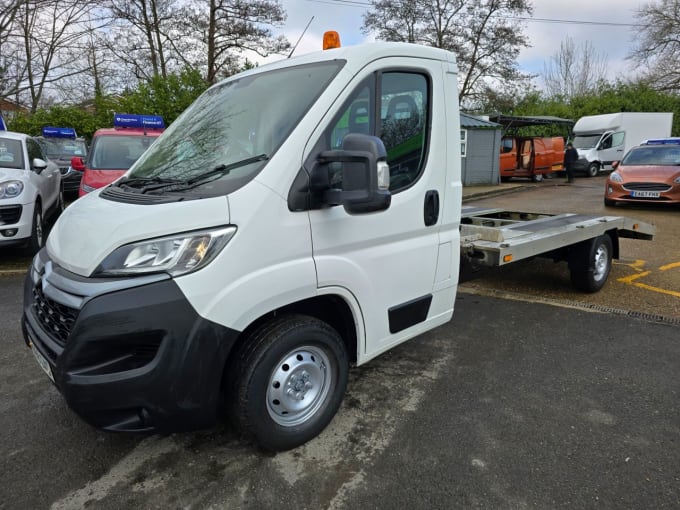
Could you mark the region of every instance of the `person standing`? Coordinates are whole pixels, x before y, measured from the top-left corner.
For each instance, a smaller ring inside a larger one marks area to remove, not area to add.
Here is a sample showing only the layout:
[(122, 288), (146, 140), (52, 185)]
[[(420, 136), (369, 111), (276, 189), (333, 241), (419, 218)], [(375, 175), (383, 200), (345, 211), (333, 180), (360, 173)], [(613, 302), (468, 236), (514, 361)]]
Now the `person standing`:
[(572, 143), (569, 142), (565, 151), (564, 158), (564, 164), (568, 183), (574, 183), (574, 165), (579, 158), (578, 151), (574, 148)]

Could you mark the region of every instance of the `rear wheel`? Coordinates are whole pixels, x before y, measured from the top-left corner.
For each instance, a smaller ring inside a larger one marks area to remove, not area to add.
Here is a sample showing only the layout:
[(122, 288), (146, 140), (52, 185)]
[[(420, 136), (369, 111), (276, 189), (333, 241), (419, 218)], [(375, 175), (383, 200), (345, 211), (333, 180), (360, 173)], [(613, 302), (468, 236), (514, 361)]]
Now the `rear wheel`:
[(599, 171), (599, 164), (596, 162), (592, 162), (588, 167), (587, 172), (586, 172), (588, 177), (594, 177), (598, 175)]
[(341, 404), (347, 384), (349, 362), (345, 344), (337, 332), (327, 324), (315, 318), (299, 315), (291, 315), (278, 318), (259, 327), (247, 339), (229, 367), (224, 388), (231, 419), (242, 433), (253, 438), (258, 445), (265, 449), (275, 451), (287, 450), (298, 446), (317, 436), (330, 422)]
[(612, 241), (609, 235), (605, 234), (596, 238), (585, 241), (575, 246), (571, 254), (569, 261), (569, 266), (572, 283), (576, 289), (591, 293), (599, 291), (605, 284), (611, 270), (613, 246)]

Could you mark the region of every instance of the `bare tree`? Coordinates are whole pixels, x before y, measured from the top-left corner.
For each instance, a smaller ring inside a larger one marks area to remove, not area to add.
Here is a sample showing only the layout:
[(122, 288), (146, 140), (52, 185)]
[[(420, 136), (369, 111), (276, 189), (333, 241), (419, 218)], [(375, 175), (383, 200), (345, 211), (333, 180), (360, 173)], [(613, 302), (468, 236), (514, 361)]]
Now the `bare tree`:
[(86, 64), (84, 60), (71, 58), (83, 34), (87, 29), (84, 24), (95, 5), (89, 0), (21, 0), (11, 25), (7, 29), (7, 37), (14, 49), (13, 60), (13, 88), (5, 91), (6, 94), (14, 94), (34, 112), (43, 103), (49, 101), (48, 94), (55, 90), (54, 86), (66, 77), (78, 75)]
[(138, 79), (147, 81), (156, 76), (166, 77), (171, 70), (171, 61), (177, 62), (177, 57), (172, 56), (171, 48), (172, 44), (167, 34), (173, 24), (177, 23), (182, 17), (182, 8), (176, 0), (113, 0), (108, 2), (107, 7), (111, 12), (115, 28), (111, 33), (106, 43), (107, 49), (115, 55), (123, 65), (128, 67)]
[[(192, 61), (185, 57), (183, 63), (192, 68), (205, 67), (206, 80), (210, 83), (235, 72), (241, 67), (245, 51), (254, 52), (261, 56), (283, 52), (290, 48), (290, 44), (284, 36), (275, 37), (271, 28), (280, 25), (286, 20), (286, 14), (278, 0), (199, 0), (193, 5), (193, 9), (186, 17), (188, 35), (192, 36), (204, 60)], [(183, 51), (179, 55), (192, 56), (191, 52), (187, 53)]]
[(416, 43), (447, 49), (456, 53), (459, 70), (459, 90), (460, 102), (470, 106), (480, 102), (489, 86), (502, 88), (507, 84), (530, 78), (519, 72), (517, 61), (521, 48), (529, 46), (528, 40), (523, 31), (522, 17), (533, 13), (529, 0), (373, 0), (371, 9), (364, 17), (363, 29), (365, 33), (376, 33), (378, 39)]
[(607, 71), (607, 56), (597, 52), (590, 41), (584, 41), (582, 45), (577, 45), (572, 38), (568, 37), (560, 44), (560, 48), (544, 66), (543, 79), (546, 92), (549, 97), (557, 97), (565, 99), (586, 94), (597, 89), (600, 84), (606, 81)]
[(13, 38), (13, 32), (17, 15), (22, 4), (22, 0), (0, 0), (0, 97), (5, 97), (16, 92), (22, 76), (24, 75), (23, 67), (23, 60), (20, 56), (20, 46), (17, 44), (17, 40)]
[(642, 75), (651, 86), (658, 90), (676, 92), (680, 91), (680, 0), (659, 0), (661, 1), (643, 4), (636, 13), (640, 24), (636, 39), (636, 44), (629, 57), (633, 62), (647, 69)]

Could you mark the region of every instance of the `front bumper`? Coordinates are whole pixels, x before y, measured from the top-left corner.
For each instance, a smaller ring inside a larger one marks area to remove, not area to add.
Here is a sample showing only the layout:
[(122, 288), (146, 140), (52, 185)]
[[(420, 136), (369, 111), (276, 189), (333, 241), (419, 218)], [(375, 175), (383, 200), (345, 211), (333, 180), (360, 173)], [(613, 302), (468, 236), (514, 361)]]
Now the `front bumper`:
[(667, 183), (620, 183), (612, 181), (608, 181), (605, 186), (605, 198), (611, 201), (625, 203), (643, 203), (680, 204), (680, 184), (670, 185)]
[(64, 193), (70, 195), (77, 194), (79, 189), (82, 176), (82, 172), (70, 169), (66, 173), (62, 173), (62, 184)]
[[(0, 232), (0, 245), (11, 245), (26, 241), (32, 235), (33, 217), (35, 202), (30, 202), (25, 204), (17, 203), (7, 203), (3, 202), (0, 206)], [(4, 233), (4, 231), (17, 229), (15, 234), (10, 236)]]
[(22, 328), (27, 345), (33, 345), (48, 361), (56, 385), (71, 409), (92, 425), (106, 430), (135, 432), (146, 431), (171, 432), (209, 427), (216, 422), (219, 407), (221, 382), (225, 363), (238, 332), (201, 318), (171, 278), (166, 275), (120, 279), (94, 279), (82, 278), (52, 264), (42, 249), (25, 281)]
[(577, 172), (584, 172), (588, 170), (590, 163), (587, 159), (583, 158), (579, 158), (576, 162), (572, 163), (572, 169)]

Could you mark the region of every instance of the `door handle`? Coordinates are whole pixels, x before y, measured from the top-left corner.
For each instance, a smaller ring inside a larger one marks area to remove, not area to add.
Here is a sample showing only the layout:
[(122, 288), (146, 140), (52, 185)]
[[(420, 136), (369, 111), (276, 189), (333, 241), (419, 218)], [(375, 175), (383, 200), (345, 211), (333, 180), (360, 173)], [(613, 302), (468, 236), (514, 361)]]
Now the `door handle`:
[(437, 223), (438, 219), (439, 211), (439, 198), (437, 190), (430, 190), (426, 192), (424, 203), (424, 220), (425, 226), (431, 226)]

